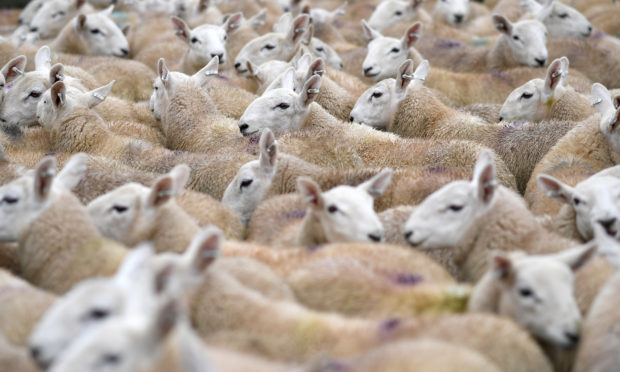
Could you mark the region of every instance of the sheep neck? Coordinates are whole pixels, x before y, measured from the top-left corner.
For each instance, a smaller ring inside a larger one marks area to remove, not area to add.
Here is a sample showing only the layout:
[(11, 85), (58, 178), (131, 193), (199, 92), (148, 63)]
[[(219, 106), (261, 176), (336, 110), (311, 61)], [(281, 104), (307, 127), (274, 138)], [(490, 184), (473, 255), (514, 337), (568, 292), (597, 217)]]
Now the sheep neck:
[(488, 70), (499, 70), (504, 69), (510, 67), (515, 67), (520, 65), (515, 59), (509, 46), (505, 35), (501, 35), (494, 44), (488, 52), (486, 62)]
[(316, 213), (311, 210), (306, 213), (306, 215), (301, 222), (301, 226), (297, 238), (297, 244), (303, 246), (311, 246), (323, 244), (327, 243), (327, 239), (323, 228)]
[(78, 36), (76, 31), (74, 22), (69, 22), (61, 31), (59, 34), (50, 45), (50, 49), (56, 52), (61, 52), (81, 55), (85, 55), (89, 54), (85, 44), (82, 39)]

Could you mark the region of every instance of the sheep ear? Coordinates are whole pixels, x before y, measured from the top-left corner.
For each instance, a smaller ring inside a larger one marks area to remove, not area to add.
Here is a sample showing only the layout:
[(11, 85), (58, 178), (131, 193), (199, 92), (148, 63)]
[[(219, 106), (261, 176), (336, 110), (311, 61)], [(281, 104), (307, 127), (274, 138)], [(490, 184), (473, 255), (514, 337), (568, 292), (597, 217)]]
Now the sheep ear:
[(496, 176), (495, 164), (494, 162), (492, 152), (484, 150), (486, 151), (481, 152), (475, 166), (473, 182), (477, 189), (477, 196), (479, 200), (488, 205), (492, 201), (498, 184)]
[(158, 61), (158, 74), (160, 79), (166, 88), (169, 88), (170, 84), (170, 72), (166, 65), (165, 60), (164, 58), (160, 58)]
[(35, 170), (34, 187), (34, 195), (41, 201), (46, 199), (49, 195), (56, 172), (56, 161), (54, 157), (45, 157), (38, 163)]
[(301, 41), (304, 45), (310, 45), (311, 42), (314, 34), (314, 24), (310, 23), (307, 30), (304, 35)]
[(241, 26), (242, 18), (243, 16), (241, 12), (238, 12), (231, 15), (222, 26), (228, 35), (229, 34), (236, 30)]
[(491, 260), (491, 270), (495, 278), (503, 281), (507, 281), (513, 277), (514, 268), (510, 259), (504, 252), (497, 251), (492, 253)]
[(295, 58), (290, 62), (292, 66), (296, 68), (296, 70), (300, 71), (307, 70), (312, 62), (312, 55), (309, 53), (304, 53), (304, 54), (299, 57), (300, 58)]
[(185, 164), (179, 164), (172, 169), (168, 174), (173, 179), (174, 183), (174, 195), (178, 195), (182, 192), (186, 185), (189, 179), (191, 171), (189, 166)]
[(73, 155), (63, 168), (58, 174), (57, 178), (57, 182), (60, 182), (67, 190), (71, 190), (75, 188), (78, 184), (84, 177), (87, 171), (88, 155), (84, 153), (79, 153), (74, 155)]
[(321, 76), (317, 75), (314, 75), (308, 79), (305, 83), (302, 91), (300, 95), (300, 101), (302, 105), (306, 107), (310, 105), (315, 100), (319, 93), (321, 84)]
[(202, 276), (206, 268), (214, 262), (218, 258), (223, 240), (222, 233), (217, 227), (210, 225), (205, 228), (196, 234), (192, 240), (184, 256), (188, 257), (190, 267), (193, 275)]
[(46, 45), (40, 47), (35, 55), (35, 71), (43, 71), (48, 72), (51, 67), (51, 55), (50, 48)]
[(543, 8), (541, 4), (540, 4), (534, 0), (520, 0), (520, 4), (523, 9), (527, 12), (535, 15), (536, 14)]
[(295, 18), (290, 29), (287, 34), (285, 41), (291, 44), (297, 45), (301, 41), (301, 37), (304, 35), (307, 30), (309, 22), (309, 16), (306, 14), (302, 14)]
[(158, 207), (170, 200), (175, 194), (174, 181), (170, 175), (165, 175), (157, 180), (155, 184), (152, 186), (151, 191), (149, 195), (147, 204), (152, 207)]
[(614, 96), (613, 103), (613, 107), (616, 109), (620, 108), (620, 95), (615, 97)]
[(84, 32), (86, 28), (86, 22), (87, 18), (86, 15), (82, 14), (79, 14), (76, 18), (76, 22), (75, 27), (76, 31), (78, 34)]
[(425, 0), (410, 0), (412, 1), (412, 5), (413, 9), (417, 9), (424, 1)]
[(58, 109), (64, 107), (66, 100), (66, 89), (65, 84), (61, 81), (60, 81), (51, 86), (51, 97), (53, 105)]
[(419, 81), (423, 83), (428, 75), (430, 68), (429, 61), (424, 59), (416, 69), (413, 75), (414, 75), (414, 79)]
[(84, 5), (85, 1), (86, 0), (75, 0), (74, 6), (75, 4), (75, 9), (79, 9), (80, 8)]
[(153, 345), (158, 345), (162, 343), (174, 328), (179, 318), (181, 310), (176, 298), (168, 298), (158, 310), (156, 314), (152, 336)]
[(555, 59), (548, 68), (542, 94), (546, 101), (547, 101), (553, 97), (555, 90), (560, 84), (566, 71), (563, 68), (563, 63), (565, 62), (560, 59)]
[(126, 285), (131, 286), (142, 269), (146, 267), (149, 261), (153, 256), (154, 252), (152, 244), (148, 243), (143, 243), (128, 252), (114, 276), (114, 281), (122, 285)]
[(112, 87), (116, 80), (112, 80), (111, 82), (106, 85), (85, 93), (86, 99), (86, 103), (89, 108), (91, 108), (99, 104), (104, 101), (106, 97), (110, 94)]
[(114, 9), (114, 5), (110, 5), (105, 9), (100, 12), (100, 13), (105, 15), (109, 17), (110, 16), (112, 15)]
[(13, 81), (20, 76), (22, 76), (24, 73), (27, 61), (27, 59), (23, 54), (12, 59), (6, 64), (2, 67), (2, 73), (5, 79), (5, 83), (7, 84)]
[(603, 85), (599, 83), (593, 83), (591, 91), (591, 105), (600, 115), (604, 115), (613, 108), (613, 103), (611, 99), (609, 90)]
[(52, 66), (50, 70), (49, 75), (50, 84), (52, 85), (58, 81), (64, 81), (65, 76), (64, 75), (64, 65), (58, 63), (53, 66)]
[(287, 29), (292, 22), (292, 14), (289, 12), (285, 12), (272, 27), (273, 32), (280, 33), (285, 33)]
[(129, 24), (127, 24), (123, 26), (121, 30), (124, 36), (128, 36), (129, 33), (131, 29), (131, 25)]
[(574, 193), (574, 188), (571, 187), (565, 184), (553, 177), (545, 174), (539, 174), (536, 179), (540, 187), (546, 192), (547, 196), (566, 204), (570, 204)]
[(250, 77), (256, 79), (258, 82), (263, 83), (264, 79), (260, 72), (260, 70), (253, 65), (251, 61), (246, 61), (246, 66)]
[(252, 28), (256, 30), (257, 29), (265, 25), (267, 13), (267, 9), (266, 8), (262, 8), (258, 13), (251, 17), (248, 21)]
[(376, 175), (369, 180), (359, 185), (358, 188), (365, 190), (368, 194), (374, 198), (381, 196), (389, 186), (391, 182), (393, 174), (393, 170), (389, 168), (386, 168)]
[(362, 27), (365, 38), (366, 36), (367, 42), (369, 42), (375, 39), (382, 37), (381, 33), (373, 29), (366, 21), (366, 20), (362, 19), (361, 24), (362, 22)]
[(265, 92), (275, 89), (284, 88), (294, 90), (295, 86), (295, 72), (294, 67), (290, 66), (282, 73), (277, 76), (269, 85), (265, 90)]
[(493, 22), (496, 29), (497, 30), (501, 33), (510, 36), (512, 33), (512, 29), (513, 27), (511, 22), (505, 17), (501, 15), (495, 14), (492, 17)]
[(324, 61), (323, 62), (322, 58), (317, 58), (317, 59), (313, 61), (310, 65), (308, 69), (308, 74), (307, 78), (308, 78), (313, 75), (323, 76), (326, 73)]
[(406, 93), (408, 87), (410, 83), (413, 78), (413, 61), (410, 59), (408, 59), (403, 62), (399, 68), (398, 73), (396, 77), (396, 82), (394, 86), (396, 94), (400, 97), (404, 97)]
[(407, 30), (403, 36), (402, 41), (403, 47), (408, 48), (412, 47), (421, 36), (422, 31), (423, 27), (420, 22), (416, 22), (410, 27)]
[(210, 1), (212, 0), (200, 0), (197, 8), (198, 12), (202, 12), (208, 9), (210, 5)]
[(175, 16), (172, 16), (171, 19), (174, 33), (182, 40), (187, 43), (189, 43), (190, 38), (191, 30), (184, 20)]
[(573, 271), (577, 270), (587, 263), (589, 259), (593, 257), (597, 250), (597, 243), (593, 241), (578, 247), (564, 250), (554, 254), (550, 256), (568, 265)]
[(303, 200), (307, 203), (314, 209), (322, 209), (324, 204), (324, 200), (321, 191), (320, 187), (312, 179), (305, 177), (299, 177), (297, 181), (297, 190), (301, 193)]
[(260, 152), (259, 163), (262, 169), (269, 173), (270, 173), (275, 169), (277, 156), (277, 143), (275, 137), (273, 133), (269, 128), (265, 128), (262, 133), (259, 144), (260, 148)]
[(219, 58), (218, 56), (215, 56), (200, 70), (193, 75), (192, 78), (199, 86), (203, 86), (209, 82), (212, 78), (214, 76), (218, 74)]

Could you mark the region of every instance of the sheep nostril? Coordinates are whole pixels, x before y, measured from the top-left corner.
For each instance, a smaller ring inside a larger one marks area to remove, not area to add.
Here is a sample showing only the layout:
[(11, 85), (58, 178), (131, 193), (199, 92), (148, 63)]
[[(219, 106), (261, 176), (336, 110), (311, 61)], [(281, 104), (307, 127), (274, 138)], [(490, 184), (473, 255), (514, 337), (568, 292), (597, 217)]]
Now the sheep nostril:
[(503, 121), (504, 120), (503, 116), (500, 116), (499, 118), (499, 122)]
[(376, 234), (368, 234), (368, 238), (372, 241), (376, 242), (380, 242), (381, 240), (381, 236)]
[(29, 351), (32, 358), (33, 359), (36, 361), (40, 356), (41, 352), (39, 348), (35, 347), (31, 347)]
[(463, 21), (464, 17), (465, 16), (461, 14), (457, 14), (453, 17), (455, 17), (455, 23), (461, 23)]
[(373, 67), (369, 67), (364, 69), (363, 68), (364, 75), (367, 75), (365, 76), (369, 75), (370, 71), (372, 71)]
[(239, 125), (239, 128), (242, 133), (246, 131), (249, 127), (249, 125), (244, 123), (244, 124)]
[(580, 335), (577, 333), (569, 332), (565, 332), (565, 336), (569, 341), (572, 344), (570, 345), (575, 345), (578, 343), (580, 339)]
[(535, 58), (535, 60), (540, 67), (541, 65), (541, 67), (545, 65), (546, 61), (546, 59), (543, 59)]
[(36, 32), (38, 31), (38, 27), (31, 27), (30, 30), (30, 32)]
[(242, 63), (239, 62), (235, 63), (234, 67), (237, 69), (239, 69), (241, 65), (241, 64)]
[(413, 234), (413, 232), (412, 231), (408, 231), (406, 232), (405, 232), (404, 236), (405, 240), (409, 240), (409, 239)]
[(354, 117), (352, 116), (349, 117), (350, 122), (354, 122)]
[(597, 220), (597, 221), (609, 234), (614, 233), (613, 228), (617, 218), (613, 217), (612, 218), (604, 219)]
[(127, 48), (122, 48), (121, 50), (121, 54), (125, 56), (126, 56), (130, 53), (129, 52)]

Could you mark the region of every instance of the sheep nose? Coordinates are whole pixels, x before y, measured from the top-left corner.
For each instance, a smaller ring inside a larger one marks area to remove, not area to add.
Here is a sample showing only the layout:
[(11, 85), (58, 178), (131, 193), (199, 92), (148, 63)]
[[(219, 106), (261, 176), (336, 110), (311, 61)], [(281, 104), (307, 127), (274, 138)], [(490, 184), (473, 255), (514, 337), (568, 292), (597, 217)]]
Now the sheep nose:
[(23, 18), (18, 18), (18, 24), (21, 25), (23, 24)]
[(368, 238), (372, 241), (375, 242), (379, 242), (383, 239), (382, 238), (381, 234), (376, 234), (377, 233), (373, 234), (368, 234)]
[(407, 231), (406, 233), (405, 231), (404, 237), (407, 242), (412, 235), (413, 235), (413, 231)]
[(212, 59), (213, 58), (217, 56), (219, 60), (219, 64), (225, 63), (224, 62), (224, 54), (222, 53), (217, 54), (213, 53), (211, 55)]
[(545, 65), (546, 61), (546, 59), (543, 59), (535, 58), (535, 60), (540, 67), (541, 65), (541, 67)]
[(239, 126), (240, 131), (242, 134), (246, 132), (249, 127), (249, 125), (245, 123), (244, 123), (240, 125)]
[(367, 67), (369, 68), (364, 68), (363, 71), (364, 75), (368, 76), (370, 72), (371, 70), (372, 72), (373, 67)]
[(588, 27), (588, 31), (590, 34), (592, 30), (592, 26), (590, 24)]
[(36, 32), (38, 31), (38, 27), (31, 27), (30, 30), (30, 32)]
[(30, 347), (29, 352), (30, 350), (30, 354), (33, 360), (38, 361), (38, 360), (41, 355), (41, 350), (37, 347)]
[(343, 63), (341, 62), (339, 65), (340, 69), (343, 69), (344, 67)]
[(575, 346), (579, 341), (580, 339), (580, 335), (577, 333), (569, 332), (565, 332), (565, 336), (571, 345), (571, 346)]
[(499, 122), (503, 121), (504, 117), (503, 116), (499, 116)]
[(454, 14), (455, 22), (456, 24), (461, 23), (464, 19), (464, 15), (462, 14), (456, 14), (455, 16)]
[(123, 56), (127, 56), (129, 54), (129, 50), (126, 48), (121, 48), (121, 53)]
[(354, 117), (352, 116), (349, 117), (350, 122), (354, 122)]
[(612, 232), (612, 229), (616, 221), (616, 218), (614, 217), (606, 219), (601, 219), (597, 220), (598, 223), (603, 226), (608, 233)]
[(241, 67), (241, 63), (240, 62), (236, 62), (234, 65), (235, 68), (238, 69)]

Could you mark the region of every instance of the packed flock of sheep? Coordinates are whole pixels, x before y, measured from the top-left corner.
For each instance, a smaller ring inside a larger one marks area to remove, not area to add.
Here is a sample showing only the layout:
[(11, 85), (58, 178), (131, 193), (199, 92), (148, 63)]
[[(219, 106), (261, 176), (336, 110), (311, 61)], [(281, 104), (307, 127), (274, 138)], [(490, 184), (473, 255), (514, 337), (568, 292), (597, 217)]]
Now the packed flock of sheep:
[(465, 0), (313, 0), (32, 0), (21, 12), (4, 10), (0, 18), (0, 168), (0, 371), (8, 371), (486, 371), (616, 371), (620, 369), (620, 276), (613, 273), (620, 265), (620, 93), (620, 4), (610, 0), (506, 0), (477, 2)]

